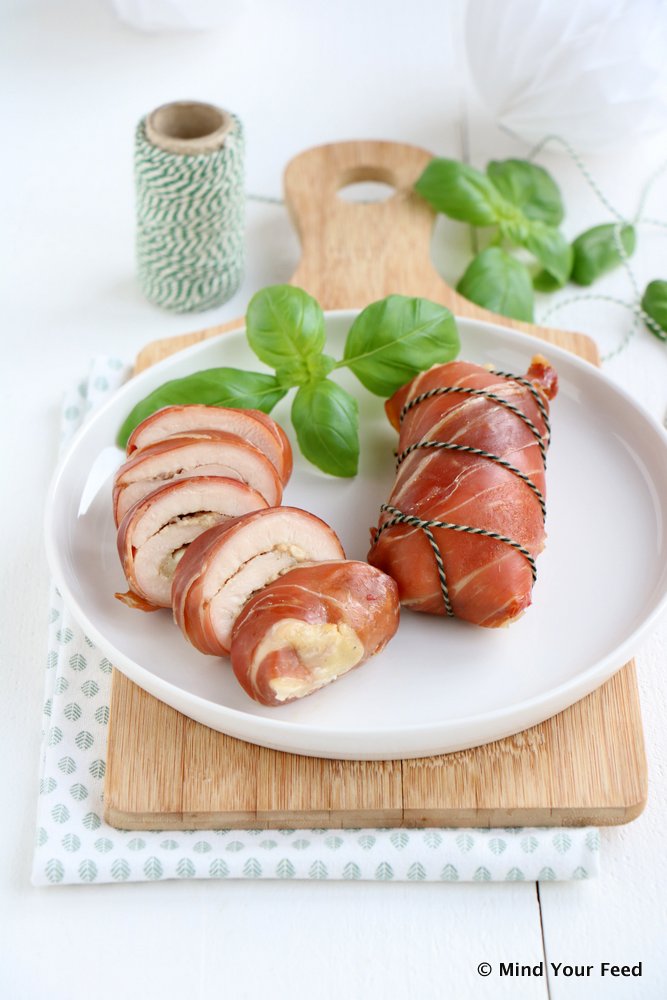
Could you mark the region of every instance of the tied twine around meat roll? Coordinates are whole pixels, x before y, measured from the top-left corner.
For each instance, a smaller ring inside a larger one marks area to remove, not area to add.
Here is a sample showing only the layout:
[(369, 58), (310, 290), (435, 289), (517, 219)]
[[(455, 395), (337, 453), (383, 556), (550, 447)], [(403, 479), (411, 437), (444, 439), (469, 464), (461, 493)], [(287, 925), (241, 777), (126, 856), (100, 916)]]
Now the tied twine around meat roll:
[[(547, 400), (558, 391), (554, 370), (539, 356), (534, 359), (529, 373), (537, 376), (535, 380), (511, 373), (461, 363), (463, 368), (478, 369), (480, 375), (496, 376), (504, 382), (521, 386), (535, 408), (533, 417), (489, 386), (467, 386), (456, 383), (430, 385), (426, 390), (409, 397), (402, 406), (396, 400), (398, 393), (388, 403), (387, 413), (394, 426), (401, 430), (407, 414), (438, 397), (445, 397), (484, 401), (506, 413), (510, 420), (518, 420), (529, 432), (539, 452), (538, 486), (533, 477), (501, 455), (482, 446), (483, 442), (466, 443), (459, 424), (452, 440), (441, 440), (442, 430), (434, 437), (422, 427), (418, 432), (416, 440), (410, 440), (412, 429), (405, 440), (401, 431), (400, 449), (397, 455), (397, 473), (408, 458), (421, 454), (441, 452), (482, 459), (486, 464), (498, 466), (523, 483), (532, 494), (539, 508), (542, 526), (546, 515), (546, 507), (543, 484), (547, 450), (551, 435)], [(460, 617), (452, 602), (445, 564), (446, 545), (443, 534), (480, 536), (499, 543), (521, 555), (529, 567), (533, 584), (537, 575), (535, 558), (541, 547), (540, 532), (525, 544), (502, 529), (502, 521), (497, 525), (476, 520), (465, 523), (446, 515), (446, 507), (438, 510), (440, 504), (431, 502), (422, 509), (420, 504), (397, 502), (394, 497), (401, 488), (397, 479), (389, 503), (382, 504), (380, 523), (373, 534), (369, 562), (389, 572), (400, 570), (393, 560), (406, 558), (405, 549), (402, 556), (390, 554), (385, 547), (383, 555), (379, 555), (376, 548), (388, 530), (399, 527), (416, 528), (428, 542), (437, 575), (442, 603), (440, 612), (433, 606), (425, 607), (426, 596), (418, 597), (412, 581), (401, 585), (401, 600), (418, 610), (443, 613), (450, 617)], [(464, 616), (478, 624), (485, 624), (485, 610), (481, 608), (476, 612), (481, 618)], [(547, 380), (540, 388), (546, 393), (543, 399), (536, 385), (543, 377)], [(466, 562), (467, 579), (471, 580), (472, 563)], [(408, 483), (419, 479), (419, 473), (411, 471)], [(442, 366), (443, 372), (458, 363)], [(512, 433), (513, 447), (518, 447)], [(506, 620), (516, 617), (513, 611)], [(535, 420), (544, 427), (541, 432)], [(444, 412), (437, 420), (445, 419)]]
[(225, 303), (236, 291), (242, 279), (244, 264), (244, 139), (242, 123), (235, 115), (210, 104), (181, 101), (161, 106), (142, 119), (136, 127), (134, 156), (137, 225), (136, 242), (139, 281), (146, 297), (154, 304), (178, 312), (200, 311)]

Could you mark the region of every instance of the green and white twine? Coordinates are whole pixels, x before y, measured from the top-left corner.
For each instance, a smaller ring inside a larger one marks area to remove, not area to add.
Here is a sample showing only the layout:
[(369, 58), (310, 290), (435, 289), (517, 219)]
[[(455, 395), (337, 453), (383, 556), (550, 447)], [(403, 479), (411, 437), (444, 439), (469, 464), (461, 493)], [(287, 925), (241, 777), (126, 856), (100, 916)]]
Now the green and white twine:
[(242, 124), (236, 116), (230, 114), (231, 126), (220, 149), (193, 154), (171, 152), (156, 145), (148, 138), (145, 117), (138, 124), (135, 137), (135, 173), (137, 204), (137, 253), (140, 284), (146, 297), (156, 305), (178, 312), (206, 310), (226, 302), (237, 291), (243, 276), (244, 258), (244, 137)]
[[(614, 227), (613, 234), (615, 247), (631, 288), (631, 300), (625, 300), (609, 294), (591, 293), (581, 293), (560, 299), (553, 304), (538, 318), (541, 323), (547, 324), (555, 314), (568, 307), (583, 302), (605, 302), (622, 308), (632, 314), (631, 325), (617, 346), (602, 355), (601, 361), (608, 361), (620, 354), (628, 345), (638, 329), (640, 321), (660, 340), (666, 340), (665, 332), (659, 325), (642, 307), (641, 292), (627, 252), (621, 238), (621, 232), (627, 226), (637, 227), (641, 224), (667, 230), (667, 221), (645, 216), (645, 206), (649, 192), (657, 179), (667, 171), (667, 160), (663, 161), (646, 181), (640, 193), (638, 208), (633, 218), (627, 219), (612, 205), (577, 152), (566, 139), (559, 135), (549, 134), (539, 141), (528, 153), (526, 159), (534, 161), (547, 145), (557, 145), (565, 151), (597, 198), (613, 218)], [(521, 141), (518, 135), (504, 126), (499, 127), (514, 139)]]

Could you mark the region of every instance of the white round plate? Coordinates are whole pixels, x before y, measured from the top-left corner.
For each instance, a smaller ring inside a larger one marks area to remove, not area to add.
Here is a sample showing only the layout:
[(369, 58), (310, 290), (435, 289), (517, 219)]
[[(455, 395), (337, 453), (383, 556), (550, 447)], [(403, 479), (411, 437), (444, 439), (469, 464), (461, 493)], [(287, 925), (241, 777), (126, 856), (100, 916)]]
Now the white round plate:
[[(504, 737), (546, 719), (592, 691), (629, 659), (667, 601), (667, 435), (639, 406), (593, 366), (562, 350), (512, 330), (471, 320), (458, 320), (463, 358), (524, 374), (534, 353), (543, 353), (559, 371), (560, 391), (552, 406), (553, 442), (549, 453), (547, 547), (539, 559), (532, 608), (509, 629), (489, 630), (442, 618), (403, 612), (399, 633), (379, 656), (309, 698), (276, 708), (263, 707), (248, 698), (235, 679), (227, 660), (204, 656), (186, 642), (166, 611), (147, 614), (129, 609), (113, 597), (126, 587), (117, 556), (111, 506), (111, 480), (124, 455), (113, 444), (119, 425), (134, 404), (162, 382), (202, 369), (224, 365), (262, 370), (247, 345), (243, 331), (208, 340), (163, 361), (131, 380), (78, 433), (54, 478), (47, 506), (46, 537), (49, 562), (58, 585), (81, 626), (118, 668), (145, 690), (192, 718), (235, 737), (272, 748), (309, 755), (357, 759), (404, 758), (458, 750)], [(285, 494), (285, 503), (309, 509), (333, 525), (350, 557), (364, 560), (380, 504), (387, 499), (394, 472), (395, 434), (384, 418), (382, 400), (371, 395), (347, 372), (340, 379), (360, 400), (361, 459), (359, 476), (352, 480), (334, 479), (306, 464), (295, 447), (295, 470)], [(339, 357), (354, 312), (327, 314), (329, 351)], [(287, 398), (273, 412), (293, 439)]]

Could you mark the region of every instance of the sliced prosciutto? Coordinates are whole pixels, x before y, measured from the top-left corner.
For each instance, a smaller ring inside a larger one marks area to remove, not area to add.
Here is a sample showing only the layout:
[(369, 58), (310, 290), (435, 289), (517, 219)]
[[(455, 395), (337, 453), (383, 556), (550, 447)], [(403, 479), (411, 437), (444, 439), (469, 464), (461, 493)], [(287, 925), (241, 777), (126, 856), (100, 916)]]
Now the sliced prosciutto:
[(401, 603), (414, 611), (454, 616), (479, 625), (497, 627), (511, 623), (529, 606), (536, 569), (535, 561), (545, 542), (544, 520), (546, 507), (545, 462), (549, 439), (548, 403), (557, 393), (557, 376), (553, 368), (538, 355), (523, 378), (462, 361), (432, 367), (398, 390), (385, 406), (391, 423), (400, 430), (396, 479), (388, 503), (383, 505), (378, 527), (373, 532), (368, 562), (390, 574), (398, 583)]
[(257, 490), (271, 506), (280, 503), (282, 496), (282, 483), (272, 463), (260, 450), (237, 435), (219, 430), (210, 430), (205, 437), (178, 436), (169, 438), (135, 452), (116, 473), (113, 492), (114, 514), (117, 526), (132, 505), (165, 482), (196, 475), (217, 476), (239, 480)]
[(231, 661), (236, 677), (250, 697), (265, 705), (279, 705), (305, 696), (336, 680), (380, 651), (395, 634), (399, 621), (398, 589), (392, 578), (365, 563), (340, 560), (307, 565), (290, 570), (250, 599), (234, 624), (231, 643)]
[(177, 567), (172, 584), (172, 602), (175, 620), (191, 643), (204, 653), (226, 655), (230, 649), (232, 628), (237, 617), (251, 596), (287, 571), (304, 562), (345, 559), (345, 554), (335, 533), (326, 523), (311, 513), (292, 507), (273, 507), (248, 514), (204, 532), (190, 546)]
[(117, 541), (119, 555), (130, 590), (126, 595), (115, 595), (133, 607), (148, 610), (171, 606), (171, 585), (176, 566), (193, 540), (210, 527), (254, 510), (267, 507), (266, 501), (256, 490), (237, 480), (215, 477), (194, 476), (165, 484), (141, 499), (128, 510), (120, 524)]
[(127, 456), (131, 455), (138, 451), (172, 436), (199, 436), (209, 430), (219, 430), (238, 435), (263, 452), (275, 467), (283, 484), (287, 483), (291, 475), (293, 459), (290, 443), (284, 431), (269, 415), (257, 410), (248, 410), (195, 404), (166, 406), (150, 415), (135, 428), (127, 442)]

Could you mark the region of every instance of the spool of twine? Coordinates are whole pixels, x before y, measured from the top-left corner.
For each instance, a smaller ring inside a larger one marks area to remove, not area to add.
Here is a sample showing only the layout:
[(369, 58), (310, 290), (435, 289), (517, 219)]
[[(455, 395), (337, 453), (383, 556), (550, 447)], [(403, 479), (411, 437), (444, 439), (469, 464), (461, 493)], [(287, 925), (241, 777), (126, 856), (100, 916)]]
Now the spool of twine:
[(137, 252), (139, 280), (145, 296), (156, 305), (178, 312), (204, 310), (224, 303), (236, 292), (242, 279), (244, 262), (244, 140), (242, 124), (236, 116), (210, 104), (180, 101), (158, 107), (138, 123), (135, 139), (135, 174), (137, 201)]

